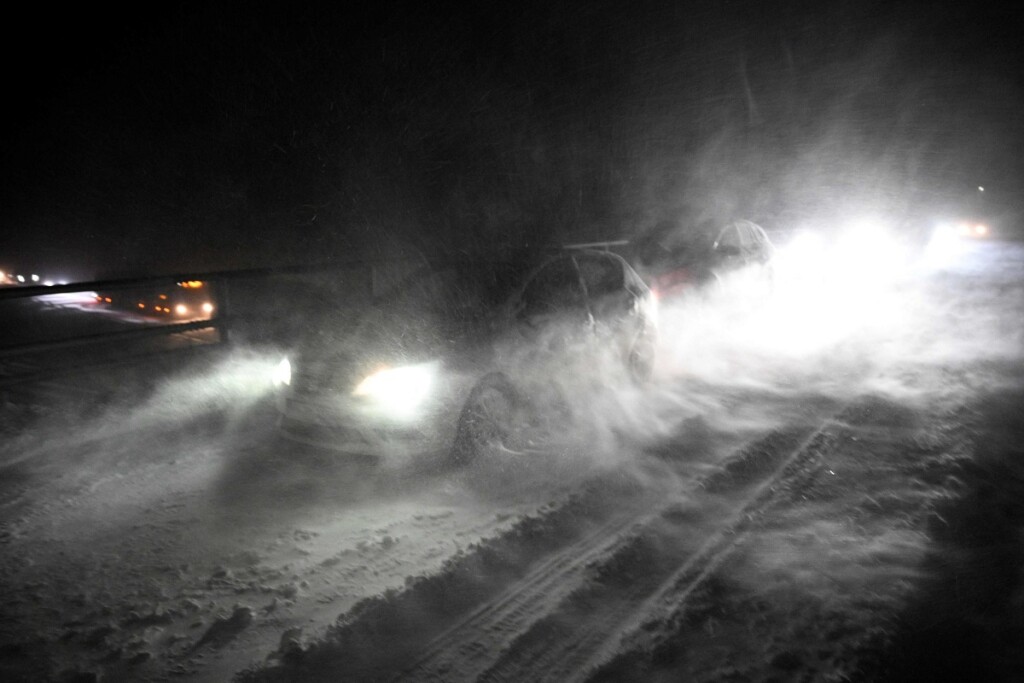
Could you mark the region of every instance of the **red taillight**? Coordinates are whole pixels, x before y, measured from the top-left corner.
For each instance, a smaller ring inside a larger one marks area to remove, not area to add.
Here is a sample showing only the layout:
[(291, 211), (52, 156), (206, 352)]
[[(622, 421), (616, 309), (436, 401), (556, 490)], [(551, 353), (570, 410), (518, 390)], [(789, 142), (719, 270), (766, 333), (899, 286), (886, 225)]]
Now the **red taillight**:
[(656, 298), (661, 299), (670, 296), (679, 294), (692, 286), (695, 282), (691, 272), (685, 269), (680, 269), (665, 273), (654, 278), (651, 288)]

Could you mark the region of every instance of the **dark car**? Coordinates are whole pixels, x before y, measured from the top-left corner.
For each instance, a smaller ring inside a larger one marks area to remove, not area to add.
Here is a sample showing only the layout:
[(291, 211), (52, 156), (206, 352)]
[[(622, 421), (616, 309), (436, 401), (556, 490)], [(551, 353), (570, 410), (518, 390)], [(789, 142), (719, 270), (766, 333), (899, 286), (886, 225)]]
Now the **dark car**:
[(740, 273), (753, 274), (757, 286), (771, 288), (775, 249), (767, 234), (759, 225), (748, 220), (736, 220), (723, 225), (711, 222), (687, 224), (673, 221), (663, 221), (635, 241), (634, 258), (639, 270), (658, 297), (667, 298), (698, 289)]
[(320, 325), (286, 363), (289, 372), (282, 372), (281, 433), (287, 438), (349, 453), (382, 456), (447, 451), (455, 462), (467, 462), (485, 448), (521, 452), (542, 439), (541, 415), (549, 417), (572, 406), (573, 399), (558, 389), (560, 374), (612, 359), (625, 381), (641, 381), (650, 375), (653, 364), (656, 329), (650, 290), (623, 258), (611, 253), (589, 250), (560, 252), (529, 271), (512, 264), (487, 262), (432, 264), (415, 273), (357, 315), (343, 310), (336, 321)]

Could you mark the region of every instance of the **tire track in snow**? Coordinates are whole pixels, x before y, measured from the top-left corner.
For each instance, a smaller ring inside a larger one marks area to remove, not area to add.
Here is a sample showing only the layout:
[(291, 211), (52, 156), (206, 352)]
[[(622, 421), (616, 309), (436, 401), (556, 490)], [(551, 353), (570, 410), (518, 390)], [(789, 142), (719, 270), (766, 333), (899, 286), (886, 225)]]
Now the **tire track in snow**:
[(431, 643), (422, 658), (394, 680), (399, 681), (435, 681), (472, 680), (492, 663), (494, 655), (515, 635), (522, 632), (543, 615), (548, 605), (555, 604), (584, 582), (587, 567), (592, 562), (610, 553), (624, 541), (624, 534), (628, 529), (648, 523), (664, 505), (666, 497), (662, 496), (642, 507), (616, 516), (583, 538), (545, 560), (521, 580), (510, 586), (498, 597), (480, 607)]
[[(776, 477), (821, 427), (820, 416), (833, 413), (834, 407), (807, 405), (799, 421), (766, 430), (719, 461), (723, 467), (710, 476), (693, 478), (693, 464), (682, 451), (668, 459), (653, 455), (646, 479), (656, 486), (623, 486), (613, 480), (597, 481), (564, 504), (536, 518), (525, 518), (514, 529), (452, 561), (442, 573), (408, 583), (405, 591), (368, 600), (339, 620), (329, 636), (278, 665), (240, 672), (240, 681), (401, 680), (426, 681), (567, 679), (605, 637), (708, 540), (709, 525), (717, 529), (740, 506), (732, 501)], [(641, 574), (641, 588), (619, 581), (610, 595), (601, 595), (591, 607), (599, 622), (608, 614), (615, 618), (602, 624), (593, 623), (586, 611), (578, 626), (590, 630), (588, 651), (571, 652), (579, 640), (575, 622), (561, 632), (543, 631), (574, 598), (623, 568)], [(630, 555), (639, 541), (666, 531), (678, 531), (679, 520), (690, 525), (685, 543), (655, 568)], [(711, 511), (710, 518), (694, 526), (692, 515)], [(518, 654), (528, 651), (538, 662), (521, 662)], [(710, 495), (714, 489), (735, 494), (731, 499)], [(531, 639), (543, 641), (526, 649), (523, 644)]]
[[(747, 532), (743, 529), (748, 519), (768, 505), (780, 490), (800, 480), (803, 466), (830, 449), (836, 441), (831, 430), (839, 423), (832, 417), (822, 422), (780, 461), (770, 475), (760, 480), (714, 531), (680, 550), (679, 562), (652, 586), (628, 587), (624, 590), (605, 590), (586, 586), (566, 597), (545, 617), (519, 636), (490, 668), (477, 678), (486, 681), (584, 681), (594, 669), (617, 652), (623, 639), (663, 613), (674, 611), (742, 542)], [(614, 565), (615, 554), (605, 557), (605, 564)], [(714, 481), (714, 475), (701, 483), (706, 485)]]

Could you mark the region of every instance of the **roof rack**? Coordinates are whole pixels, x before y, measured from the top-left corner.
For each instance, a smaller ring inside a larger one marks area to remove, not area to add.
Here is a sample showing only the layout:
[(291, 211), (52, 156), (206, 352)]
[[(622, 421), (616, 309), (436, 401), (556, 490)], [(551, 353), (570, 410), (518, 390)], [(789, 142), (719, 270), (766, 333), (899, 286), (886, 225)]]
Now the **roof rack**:
[(624, 239), (622, 240), (606, 241), (585, 243), (565, 244), (560, 247), (563, 249), (575, 249), (579, 250), (586, 249), (602, 249), (609, 252), (611, 247), (629, 245), (629, 239)]

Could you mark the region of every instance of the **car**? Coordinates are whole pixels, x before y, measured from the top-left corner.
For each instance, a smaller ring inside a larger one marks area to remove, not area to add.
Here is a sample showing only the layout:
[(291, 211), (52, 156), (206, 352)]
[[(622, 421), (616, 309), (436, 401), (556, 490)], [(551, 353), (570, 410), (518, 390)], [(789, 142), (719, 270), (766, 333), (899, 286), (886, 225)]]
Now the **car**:
[(637, 239), (633, 249), (633, 257), (639, 271), (659, 298), (671, 298), (687, 293), (703, 289), (737, 274), (753, 275), (757, 286), (770, 289), (774, 278), (773, 266), (775, 247), (762, 227), (750, 220), (734, 220), (723, 225), (710, 221), (683, 223), (676, 221), (662, 221)]
[(579, 398), (567, 386), (600, 363), (615, 368), (614, 380), (642, 384), (652, 375), (658, 327), (651, 292), (633, 268), (617, 253), (589, 250), (561, 250), (528, 269), (512, 263), (486, 261), (429, 263), (360, 311), (340, 311), (335, 321), (319, 324), (280, 369), (280, 433), (287, 439), (346, 453), (380, 457), (403, 456), (424, 452), (445, 453), (447, 463), (462, 466), (486, 452), (503, 455), (543, 451), (546, 436), (558, 432), (557, 418), (570, 418)]
[(211, 319), (214, 313), (216, 297), (210, 282), (192, 279), (177, 282), (172, 286), (144, 286), (96, 292), (95, 301), (97, 305), (106, 308), (134, 313), (141, 318), (163, 318), (177, 323)]
[(957, 237), (971, 239), (986, 239), (992, 237), (991, 220), (975, 217), (946, 222), (942, 224), (942, 228), (947, 230)]

